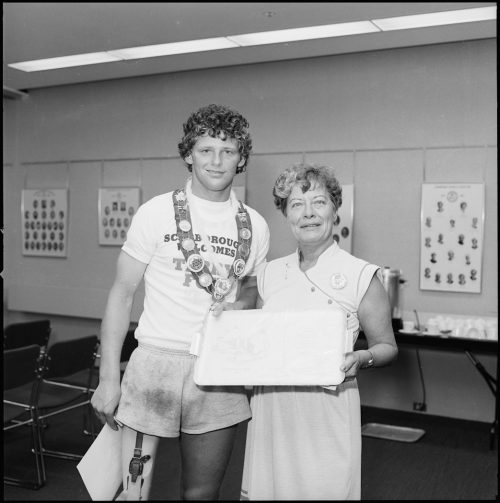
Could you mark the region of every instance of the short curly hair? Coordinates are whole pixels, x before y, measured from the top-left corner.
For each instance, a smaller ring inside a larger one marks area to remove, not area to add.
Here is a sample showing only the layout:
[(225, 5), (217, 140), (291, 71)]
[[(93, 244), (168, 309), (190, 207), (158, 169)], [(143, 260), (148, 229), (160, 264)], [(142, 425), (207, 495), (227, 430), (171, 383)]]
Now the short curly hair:
[[(250, 134), (248, 130), (249, 126), (247, 119), (242, 116), (239, 112), (227, 106), (214, 104), (210, 104), (199, 109), (191, 115), (183, 125), (183, 130), (184, 136), (178, 144), (178, 151), (183, 160), (190, 154), (195, 143), (199, 136), (207, 135), (224, 140), (228, 138), (236, 139), (238, 143), (238, 148), (241, 158), (245, 160), (244, 164), (238, 167), (236, 173), (238, 174), (244, 172), (248, 163), (250, 153), (252, 149), (252, 142)], [(192, 165), (186, 163), (189, 171), (192, 172)]]
[(275, 206), (286, 216), (288, 199), (292, 190), (295, 185), (301, 186), (302, 192), (306, 192), (317, 183), (325, 187), (334, 206), (336, 211), (339, 209), (342, 203), (342, 188), (331, 167), (302, 163), (285, 169), (278, 177), (273, 188), (273, 193)]

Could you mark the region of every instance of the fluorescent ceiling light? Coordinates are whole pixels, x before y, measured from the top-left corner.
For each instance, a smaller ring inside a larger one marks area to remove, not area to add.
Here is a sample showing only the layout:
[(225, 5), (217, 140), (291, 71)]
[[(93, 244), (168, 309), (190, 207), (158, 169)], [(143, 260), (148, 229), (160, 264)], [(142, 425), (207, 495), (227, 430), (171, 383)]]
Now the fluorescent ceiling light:
[(95, 53), (91, 53), (60, 57), (36, 60), (10, 64), (8, 64), (9, 67), (28, 72), (39, 71), (87, 65), (112, 62), (120, 60), (121, 59), (105, 52), (97, 52)]
[(213, 38), (178, 42), (163, 44), (153, 45), (108, 51), (108, 54), (117, 56), (121, 59), (138, 59), (188, 53), (224, 49), (238, 47), (236, 43), (229, 40), (225, 37)]
[(300, 28), (261, 32), (231, 36), (225, 37), (243, 46), (248, 46), (289, 42), (296, 41), (334, 37), (374, 32), (381, 31), (369, 21), (362, 21), (360, 22), (353, 22)]
[(161, 44), (61, 57), (37, 60), (8, 64), (9, 67), (28, 72), (48, 70), (119, 61), (126, 59), (138, 59), (232, 48), (240, 46), (247, 46), (282, 43), (304, 40), (327, 38), (375, 32), (443, 25), (496, 19), (496, 6), (441, 12), (363, 21), (270, 31), (204, 39)]
[(406, 16), (372, 20), (381, 30), (386, 31), (416, 28), (454, 24), (489, 20), (496, 19), (496, 6), (486, 7), (423, 14)]

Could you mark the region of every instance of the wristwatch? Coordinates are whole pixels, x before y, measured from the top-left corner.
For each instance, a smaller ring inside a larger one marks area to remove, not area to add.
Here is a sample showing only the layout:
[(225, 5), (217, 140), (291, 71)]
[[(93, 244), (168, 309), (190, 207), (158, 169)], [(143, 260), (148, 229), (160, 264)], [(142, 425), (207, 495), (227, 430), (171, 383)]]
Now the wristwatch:
[(369, 352), (370, 356), (370, 358), (366, 365), (365, 364), (364, 368), (369, 368), (374, 367), (374, 362), (373, 353), (372, 355), (371, 351), (367, 350)]

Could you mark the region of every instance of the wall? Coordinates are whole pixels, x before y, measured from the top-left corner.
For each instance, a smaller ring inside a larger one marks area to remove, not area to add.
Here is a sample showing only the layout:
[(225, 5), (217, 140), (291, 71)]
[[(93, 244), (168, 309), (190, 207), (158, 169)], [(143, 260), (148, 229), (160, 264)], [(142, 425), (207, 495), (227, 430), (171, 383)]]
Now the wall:
[[(176, 156), (182, 121), (197, 107), (212, 102), (228, 103), (243, 112), (251, 123), (254, 151), (246, 178), (247, 201), (267, 218), (272, 232), (270, 259), (292, 251), (295, 246), (280, 214), (273, 207), (270, 191), (279, 170), (302, 159), (333, 164), (342, 183), (354, 183), (353, 254), (374, 263), (400, 268), (408, 282), (403, 291), (404, 309), (428, 313), (467, 314), (471, 316), (497, 316), (496, 125), (496, 40), (486, 40), (169, 74), (33, 90), (27, 100), (4, 103), (4, 174), (5, 274), (4, 305), (5, 323), (47, 314), (53, 319), (55, 337), (71, 337), (84, 331), (97, 332), (118, 249), (97, 246), (97, 190), (100, 185), (141, 185), (143, 200), (177, 186), (188, 173)], [(422, 291), (418, 289), (420, 205), (420, 188), (422, 182), (481, 182), (486, 184), (486, 211), (483, 265), (485, 275), (480, 295)], [(490, 421), (494, 412), (489, 391), (463, 354), (421, 350), (422, 364), (432, 383), (427, 385), (429, 413)], [(20, 205), (21, 188), (66, 186), (70, 187), (70, 218), (69, 251), (67, 259), (46, 259), (21, 256)], [(365, 404), (409, 410), (420, 393), (414, 349), (401, 348), (400, 360), (391, 367), (361, 377), (362, 399)], [(494, 371), (495, 359), (490, 356), (480, 356), (484, 365)], [(462, 395), (473, 396), (475, 407), (470, 407)], [(134, 310), (136, 318), (140, 312), (140, 294)]]

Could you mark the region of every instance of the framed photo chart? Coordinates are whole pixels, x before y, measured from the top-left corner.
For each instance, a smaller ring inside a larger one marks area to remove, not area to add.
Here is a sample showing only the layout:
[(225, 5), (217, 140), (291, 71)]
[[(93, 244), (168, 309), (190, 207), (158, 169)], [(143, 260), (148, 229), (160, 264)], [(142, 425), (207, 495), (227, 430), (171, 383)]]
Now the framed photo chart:
[(333, 236), (343, 250), (352, 253), (352, 239), (353, 217), (353, 191), (354, 187), (351, 183), (350, 185), (342, 185), (342, 204), (337, 214), (337, 218), (334, 223), (333, 232)]
[(132, 187), (124, 188), (117, 187), (113, 188), (99, 188), (98, 215), (99, 245), (122, 246), (125, 241), (132, 219), (140, 204), (140, 189), (137, 187)]
[(481, 293), (484, 222), (484, 183), (455, 184), (422, 184), (420, 266), (420, 289), (453, 292)]
[(22, 244), (22, 254), (29, 256), (60, 257), (67, 257), (68, 209), (68, 189), (23, 189), (21, 206), (23, 239)]

